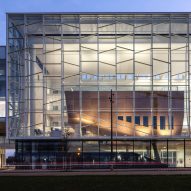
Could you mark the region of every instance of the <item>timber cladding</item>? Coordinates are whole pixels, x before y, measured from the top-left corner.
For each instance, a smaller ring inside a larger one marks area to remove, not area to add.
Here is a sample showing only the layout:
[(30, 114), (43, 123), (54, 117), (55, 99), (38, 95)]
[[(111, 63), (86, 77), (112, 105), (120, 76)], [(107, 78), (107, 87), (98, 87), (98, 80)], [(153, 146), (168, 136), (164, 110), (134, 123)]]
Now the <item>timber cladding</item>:
[[(138, 91), (134, 92), (126, 91), (120, 91), (114, 92), (113, 113), (113, 131), (118, 135), (125, 136), (123, 135), (132, 136), (145, 136), (154, 134), (155, 135), (180, 135), (182, 131), (183, 122), (184, 114), (184, 91), (173, 91), (169, 92), (165, 91), (156, 91), (152, 92), (146, 91)], [(65, 91), (68, 117), (68, 123), (73, 127), (77, 127), (81, 120), (82, 127), (82, 131), (85, 135), (87, 131), (88, 132), (95, 136), (98, 132), (98, 126), (99, 128), (99, 134), (104, 136), (110, 134), (111, 115), (110, 110), (111, 105), (109, 99), (110, 95), (110, 91), (103, 91), (99, 92), (93, 91), (81, 91), (81, 95), (79, 91)], [(156, 120), (156, 128), (153, 127), (153, 119), (154, 115)], [(143, 121), (144, 117), (148, 119), (148, 125), (145, 125)], [(140, 118), (140, 122), (138, 124), (135, 120), (135, 116), (137, 116)], [(127, 117), (131, 117), (131, 121), (127, 121)]]

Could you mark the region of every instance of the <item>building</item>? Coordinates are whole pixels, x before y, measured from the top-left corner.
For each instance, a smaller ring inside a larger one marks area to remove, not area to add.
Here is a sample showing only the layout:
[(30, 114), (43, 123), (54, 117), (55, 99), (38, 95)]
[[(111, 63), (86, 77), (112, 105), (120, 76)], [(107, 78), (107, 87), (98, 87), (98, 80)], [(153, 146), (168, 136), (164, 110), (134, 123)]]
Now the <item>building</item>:
[(6, 47), (4, 46), (0, 46), (0, 168), (2, 168), (5, 164), (5, 148), (4, 146), (6, 133), (5, 112), (5, 107), (6, 85)]
[(190, 51), (191, 13), (43, 13), (8, 13), (7, 18), (7, 96), (7, 135), (9, 139), (16, 141), (16, 161), (19, 166), (33, 168), (72, 168), (109, 168), (113, 164), (115, 168), (136, 167), (191, 167), (190, 110)]
[(6, 137), (6, 100), (5, 102), (6, 98), (6, 46), (0, 46), (0, 169), (4, 168), (7, 166), (12, 165), (15, 153), (15, 147), (14, 140), (8, 140)]

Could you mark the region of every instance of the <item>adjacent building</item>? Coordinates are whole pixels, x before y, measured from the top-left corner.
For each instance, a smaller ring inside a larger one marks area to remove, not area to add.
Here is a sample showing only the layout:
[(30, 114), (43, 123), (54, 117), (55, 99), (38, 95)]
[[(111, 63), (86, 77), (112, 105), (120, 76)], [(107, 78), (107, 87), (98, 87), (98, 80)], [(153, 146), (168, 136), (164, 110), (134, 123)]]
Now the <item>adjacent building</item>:
[(191, 13), (70, 13), (8, 13), (7, 18), (7, 135), (10, 140), (16, 140), (16, 157), (17, 165), (33, 168), (72, 168), (107, 168), (111, 165), (118, 167), (154, 166), (165, 167), (191, 167), (190, 110), (190, 57)]
[(5, 164), (5, 138), (6, 134), (5, 111), (5, 106), (6, 88), (6, 47), (4, 46), (0, 46), (0, 168), (4, 168), (3, 167)]

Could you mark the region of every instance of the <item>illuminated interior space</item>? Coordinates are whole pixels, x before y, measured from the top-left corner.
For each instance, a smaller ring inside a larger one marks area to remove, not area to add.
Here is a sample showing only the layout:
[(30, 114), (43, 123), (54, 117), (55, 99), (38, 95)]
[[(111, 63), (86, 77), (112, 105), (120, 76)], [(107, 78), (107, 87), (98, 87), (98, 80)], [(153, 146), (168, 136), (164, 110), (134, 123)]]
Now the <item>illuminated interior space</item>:
[[(9, 138), (19, 140), (61, 140), (65, 139), (72, 140), (104, 140), (117, 141), (130, 139), (135, 140), (171, 139), (184, 141), (190, 138), (190, 37), (191, 31), (190, 14), (186, 13), (166, 13), (144, 14), (140, 13), (114, 14), (99, 13), (91, 14), (14, 14), (9, 13), (7, 17), (7, 49), (8, 53), (7, 60), (7, 76), (8, 84), (7, 93), (8, 97), (7, 106), (7, 129)], [(150, 152), (149, 156), (155, 160), (158, 156), (164, 158), (165, 152), (159, 153), (160, 143), (158, 146), (150, 144), (154, 150), (155, 156)], [(178, 146), (170, 151), (169, 155), (178, 157), (182, 155), (176, 153)], [(186, 157), (180, 157), (179, 166), (186, 166)], [(138, 153), (145, 152), (139, 148), (132, 151)], [(179, 147), (185, 156), (184, 144)]]

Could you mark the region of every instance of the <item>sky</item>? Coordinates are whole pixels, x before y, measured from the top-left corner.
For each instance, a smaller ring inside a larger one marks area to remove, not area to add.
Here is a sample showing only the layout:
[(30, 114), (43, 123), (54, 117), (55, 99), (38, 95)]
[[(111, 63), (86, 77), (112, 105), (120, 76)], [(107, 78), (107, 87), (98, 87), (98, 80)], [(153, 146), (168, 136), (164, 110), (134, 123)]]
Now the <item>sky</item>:
[(0, 0), (0, 45), (6, 45), (6, 13), (9, 12), (191, 12), (191, 0)]

